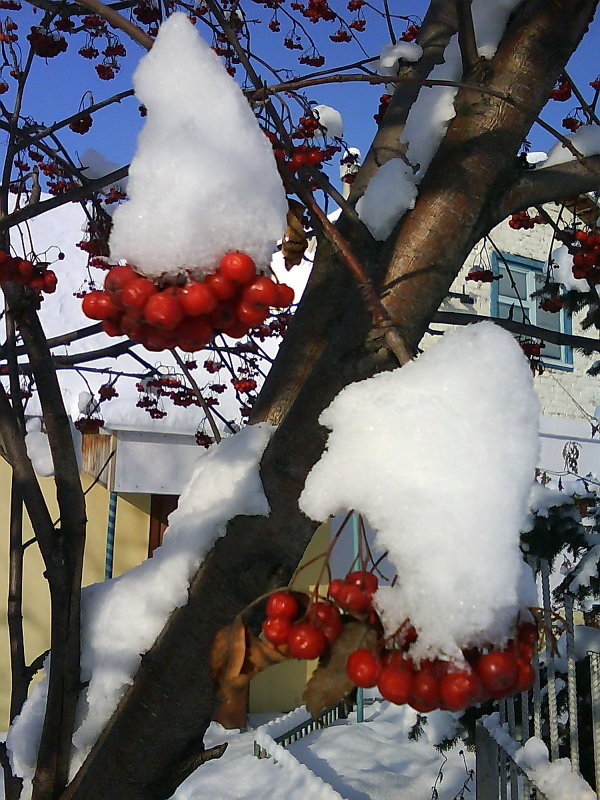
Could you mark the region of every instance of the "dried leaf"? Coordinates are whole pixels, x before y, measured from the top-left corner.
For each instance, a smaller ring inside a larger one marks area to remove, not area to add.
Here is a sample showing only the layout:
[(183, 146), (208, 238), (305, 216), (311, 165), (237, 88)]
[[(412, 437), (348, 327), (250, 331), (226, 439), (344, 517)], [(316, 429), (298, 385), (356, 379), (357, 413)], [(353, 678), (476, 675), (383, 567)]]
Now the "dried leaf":
[(286, 216), (287, 226), (282, 243), (282, 251), (285, 265), (288, 270), (301, 263), (305, 251), (308, 245), (308, 241), (306, 237), (302, 220), (303, 214), (305, 209), (303, 205), (292, 199), (288, 199), (289, 209)]
[(270, 665), (284, 660), (289, 657), (267, 643), (263, 642), (250, 632), (242, 619), (238, 618), (231, 625), (220, 630), (216, 635), (211, 652), (211, 668), (214, 690), (221, 702), (212, 718), (227, 728), (242, 728), (246, 726), (246, 714), (249, 683), (252, 677)]
[(330, 658), (326, 664), (318, 667), (313, 674), (307, 685), (303, 698), (308, 709), (314, 719), (326, 708), (336, 704), (352, 691), (355, 687), (346, 674), (346, 664), (349, 655), (356, 649), (365, 648), (376, 651), (377, 632), (366, 623), (353, 621), (346, 624), (343, 631), (332, 646)]

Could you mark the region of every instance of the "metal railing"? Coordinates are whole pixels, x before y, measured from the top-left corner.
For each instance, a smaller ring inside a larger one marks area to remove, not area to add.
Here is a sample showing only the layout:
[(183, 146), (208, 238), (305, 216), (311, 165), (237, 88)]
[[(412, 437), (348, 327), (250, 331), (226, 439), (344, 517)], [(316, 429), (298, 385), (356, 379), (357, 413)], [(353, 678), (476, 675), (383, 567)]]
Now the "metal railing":
[[(521, 694), (517, 702), (521, 706), (517, 720), (515, 697), (509, 698), (498, 703), (499, 725), (488, 725), (490, 719), (478, 722), (476, 729), (476, 776), (478, 800), (527, 800), (531, 797), (542, 800), (545, 796), (536, 782), (535, 771), (525, 770), (515, 761), (521, 748), (530, 738), (531, 734), (544, 742), (548, 749), (550, 763), (559, 760), (559, 744), (565, 749), (567, 742), (571, 771), (579, 776), (580, 762), (580, 727), (578, 713), (574, 614), (572, 597), (566, 597), (564, 610), (566, 623), (567, 713), (559, 730), (557, 694), (556, 654), (551, 636), (546, 635), (544, 659), (545, 685), (541, 685), (542, 673), (537, 652), (532, 662), (535, 672), (534, 689)], [(594, 763), (597, 798), (600, 785), (600, 653), (587, 653), (590, 672)], [(540, 578), (546, 630), (551, 631), (550, 569), (548, 563), (543, 561)], [(534, 730), (530, 731), (530, 720)]]
[[(326, 709), (315, 719), (310, 717), (278, 736), (273, 738), (274, 744), (286, 747), (318, 729), (322, 729), (329, 726), (339, 719), (347, 719), (352, 706), (352, 704), (342, 701), (336, 705)], [(259, 758), (270, 758), (271, 754), (263, 747), (254, 741), (254, 755)]]

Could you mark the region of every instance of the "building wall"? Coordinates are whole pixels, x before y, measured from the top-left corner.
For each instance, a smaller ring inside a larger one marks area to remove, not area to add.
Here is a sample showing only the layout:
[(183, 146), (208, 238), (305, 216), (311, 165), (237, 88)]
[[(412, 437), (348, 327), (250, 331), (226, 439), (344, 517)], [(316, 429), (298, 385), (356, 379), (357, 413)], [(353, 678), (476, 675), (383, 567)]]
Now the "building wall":
[[(49, 629), (50, 615), (48, 587), (43, 575), (43, 563), (37, 547), (34, 543), (25, 550), (23, 604), (26, 658), (28, 663), (49, 647)], [(118, 575), (147, 558), (150, 500), (150, 495), (119, 495), (117, 506), (113, 575)], [(86, 496), (88, 522), (83, 581), (83, 586), (104, 580), (106, 536), (109, 494), (103, 486), (96, 484)], [(0, 460), (0, 526), (4, 533), (4, 554), (0, 561), (0, 595), (6, 598), (8, 589), (8, 541), (11, 471), (5, 461)], [(0, 732), (7, 728), (10, 698), (10, 658), (9, 641), (6, 617), (2, 615), (0, 619)], [(52, 516), (56, 519), (58, 512), (54, 491), (54, 481), (50, 478), (41, 478), (40, 482)], [(24, 542), (34, 535), (27, 519), (24, 525)], [(92, 477), (85, 475), (82, 479), (85, 490), (92, 484)]]
[[(573, 352), (573, 370), (546, 369), (543, 375), (536, 375), (535, 383), (544, 416), (556, 416), (588, 421), (587, 415), (593, 415), (596, 407), (600, 404), (600, 379), (586, 375), (586, 370), (600, 355), (589, 357)], [(553, 232), (550, 225), (537, 225), (531, 230), (513, 230), (505, 221), (492, 230), (490, 238), (500, 251), (543, 262), (548, 260), (551, 249), (560, 245), (553, 241)], [(464, 292), (475, 300), (474, 305), (468, 305), (455, 298), (449, 298), (443, 305), (441, 310), (453, 310), (490, 316), (490, 284), (466, 280), (466, 275), (473, 266), (490, 267), (493, 248), (489, 242), (482, 242), (477, 245), (467, 259), (463, 269), (452, 286), (453, 291), (459, 293)], [(592, 330), (583, 331), (580, 323), (583, 313), (572, 316), (572, 333), (598, 339), (598, 334)], [(548, 205), (547, 209), (551, 215), (556, 215), (559, 206)]]

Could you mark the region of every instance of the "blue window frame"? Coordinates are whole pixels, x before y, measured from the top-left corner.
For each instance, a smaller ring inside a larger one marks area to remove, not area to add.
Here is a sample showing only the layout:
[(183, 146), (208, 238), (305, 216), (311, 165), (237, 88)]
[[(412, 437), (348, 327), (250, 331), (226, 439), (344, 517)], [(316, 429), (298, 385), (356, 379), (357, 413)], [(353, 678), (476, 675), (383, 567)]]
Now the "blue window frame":
[[(567, 334), (572, 332), (571, 316), (564, 310), (554, 313), (539, 309), (539, 299), (531, 297), (532, 293), (544, 286), (546, 278), (546, 263), (506, 253), (500, 255), (494, 251), (492, 255), (492, 268), (495, 273), (501, 275), (500, 279), (492, 283), (490, 312), (492, 317), (505, 318), (511, 315), (515, 321), (528, 322), (533, 325)], [(546, 342), (542, 352), (541, 360), (548, 367), (571, 370), (573, 363), (572, 347)], [(505, 265), (511, 269), (512, 281)]]

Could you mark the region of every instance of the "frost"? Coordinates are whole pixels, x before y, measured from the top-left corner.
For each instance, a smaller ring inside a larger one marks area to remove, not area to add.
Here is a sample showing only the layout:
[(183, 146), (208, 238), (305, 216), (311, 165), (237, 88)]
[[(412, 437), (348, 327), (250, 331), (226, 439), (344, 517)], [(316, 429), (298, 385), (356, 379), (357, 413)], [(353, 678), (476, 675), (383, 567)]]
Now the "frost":
[(320, 422), (331, 430), (325, 454), (309, 474), (300, 501), (302, 510), (316, 520), (352, 507), (362, 513), (376, 531), (378, 548), (388, 551), (400, 577), (396, 588), (382, 587), (375, 597), (387, 632), (392, 633), (408, 616), (420, 634), (412, 652), (416, 659), (439, 655), (460, 661), (460, 648), (493, 642), (500, 645), (512, 634), (519, 609), (533, 600), (531, 574), (520, 556), (519, 533), (527, 507), (527, 498), (538, 455), (538, 405), (527, 361), (512, 336), (494, 325), (484, 323), (444, 334), (444, 340), (404, 367), (346, 387), (321, 415)]
[(163, 23), (151, 51), (142, 59), (134, 75), (135, 94), (148, 109), (147, 120), (138, 138), (137, 150), (130, 168), (129, 201), (119, 206), (113, 214), (114, 224), (110, 239), (111, 257), (115, 260), (125, 259), (151, 278), (190, 269), (198, 277), (215, 270), (221, 256), (227, 251), (242, 250), (249, 254), (262, 270), (269, 264), (275, 244), (285, 230), (286, 200), (269, 141), (262, 132), (241, 91), (208, 45), (203, 41), (183, 13), (174, 13)]

